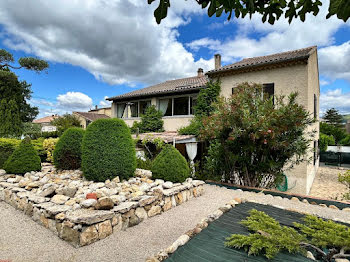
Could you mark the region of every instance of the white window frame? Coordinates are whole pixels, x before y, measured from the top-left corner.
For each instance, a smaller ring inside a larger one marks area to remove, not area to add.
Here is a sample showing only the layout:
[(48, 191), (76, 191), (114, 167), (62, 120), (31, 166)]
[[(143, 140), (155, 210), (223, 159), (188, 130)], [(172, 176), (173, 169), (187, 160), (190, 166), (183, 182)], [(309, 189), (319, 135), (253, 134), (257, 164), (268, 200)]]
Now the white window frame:
[[(193, 98), (197, 98), (198, 96), (198, 94), (192, 94), (190, 95), (185, 95), (167, 96), (157, 98), (157, 108), (159, 111), (159, 107), (160, 105), (159, 100), (167, 99), (171, 99), (172, 101), (172, 115), (170, 116), (163, 116), (163, 118), (168, 118), (187, 117), (191, 117), (195, 115), (191, 114), (191, 106), (190, 108), (191, 103), (190, 99)], [(174, 115), (174, 100), (175, 98), (179, 98), (181, 97), (188, 97), (188, 114), (186, 115)]]

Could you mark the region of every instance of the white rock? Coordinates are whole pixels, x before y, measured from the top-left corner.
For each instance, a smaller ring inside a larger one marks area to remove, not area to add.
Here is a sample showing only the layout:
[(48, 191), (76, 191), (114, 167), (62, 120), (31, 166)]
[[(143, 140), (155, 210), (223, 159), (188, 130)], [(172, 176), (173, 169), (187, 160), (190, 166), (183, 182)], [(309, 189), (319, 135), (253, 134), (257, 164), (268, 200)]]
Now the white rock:
[(83, 207), (86, 208), (88, 208), (94, 206), (97, 204), (97, 200), (95, 199), (87, 199), (83, 201), (79, 204)]
[(70, 197), (63, 195), (56, 195), (51, 198), (51, 202), (55, 203), (56, 204), (63, 204), (70, 199), (68, 198)]
[(0, 176), (7, 174), (5, 173), (7, 172), (3, 169), (0, 169)]
[(167, 182), (166, 182), (163, 184), (162, 185), (164, 189), (169, 189), (173, 187), (173, 183), (169, 181)]
[(306, 256), (308, 258), (312, 260), (316, 260), (313, 254), (309, 251), (307, 251)]

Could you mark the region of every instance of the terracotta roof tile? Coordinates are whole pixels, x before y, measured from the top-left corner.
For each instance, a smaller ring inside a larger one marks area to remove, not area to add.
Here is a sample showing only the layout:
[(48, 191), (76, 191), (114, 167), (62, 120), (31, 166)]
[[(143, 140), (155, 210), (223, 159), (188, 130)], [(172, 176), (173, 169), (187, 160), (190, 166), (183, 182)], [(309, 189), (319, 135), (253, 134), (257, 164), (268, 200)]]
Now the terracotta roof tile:
[(40, 123), (38, 124), (45, 123), (49, 123), (53, 120), (59, 117), (58, 115), (50, 115), (52, 116), (47, 116), (42, 118), (33, 120), (33, 123)]
[(139, 97), (146, 96), (162, 94), (177, 92), (181, 92), (203, 88), (207, 83), (207, 76), (194, 76), (196, 77), (183, 78), (181, 79), (171, 80), (158, 84), (131, 92), (113, 97), (107, 98), (107, 100), (117, 100), (127, 98)]
[(100, 114), (88, 112), (74, 112), (74, 113), (79, 115), (91, 121), (94, 121), (98, 119), (103, 119), (110, 118), (110, 117), (104, 114)]
[(313, 46), (305, 48), (286, 52), (285, 52), (264, 56), (250, 58), (246, 58), (238, 62), (215, 69), (207, 72), (206, 74), (209, 75), (220, 72), (227, 71), (239, 70), (245, 68), (278, 63), (298, 60), (307, 59), (313, 52), (317, 50), (317, 46)]

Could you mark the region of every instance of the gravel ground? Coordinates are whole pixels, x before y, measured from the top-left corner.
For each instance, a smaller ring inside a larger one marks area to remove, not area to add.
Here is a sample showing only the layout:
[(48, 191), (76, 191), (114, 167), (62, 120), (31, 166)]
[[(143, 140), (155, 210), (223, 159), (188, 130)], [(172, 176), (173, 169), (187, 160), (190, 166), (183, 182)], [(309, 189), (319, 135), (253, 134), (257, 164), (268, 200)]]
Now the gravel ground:
[(343, 195), (348, 192), (347, 186), (339, 182), (338, 181), (338, 175), (341, 173), (345, 173), (349, 168), (338, 167), (328, 166), (320, 166), (317, 173), (315, 178), (310, 192), (310, 196), (322, 197), (323, 198), (339, 200), (345, 200)]
[(205, 193), (200, 197), (189, 201), (160, 215), (149, 219), (134, 227), (113, 234), (107, 238), (82, 248), (76, 249), (54, 235), (47, 229), (39, 225), (21, 212), (3, 202), (0, 202), (0, 260), (21, 261), (48, 261), (52, 262), (59, 261), (69, 262), (74, 261), (116, 261), (120, 262), (127, 261), (145, 261), (146, 257), (153, 255), (163, 248), (169, 247), (177, 238), (188, 230), (193, 228), (199, 221), (235, 197), (242, 197), (255, 202), (274, 205), (285, 208), (297, 209), (306, 212), (319, 215), (326, 218), (334, 219), (350, 223), (350, 212), (336, 210), (324, 207), (310, 205), (298, 202), (265, 195), (205, 185)]

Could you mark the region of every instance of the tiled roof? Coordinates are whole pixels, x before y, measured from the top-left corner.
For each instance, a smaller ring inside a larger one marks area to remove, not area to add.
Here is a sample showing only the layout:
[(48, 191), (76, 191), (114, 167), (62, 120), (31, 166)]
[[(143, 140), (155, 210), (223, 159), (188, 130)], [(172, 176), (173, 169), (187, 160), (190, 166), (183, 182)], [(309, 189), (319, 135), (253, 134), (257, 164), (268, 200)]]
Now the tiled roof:
[(146, 96), (162, 94), (179, 92), (183, 92), (198, 89), (204, 87), (207, 83), (207, 76), (194, 76), (196, 77), (191, 77), (173, 80), (171, 80), (158, 84), (131, 92), (113, 97), (107, 98), (107, 100), (117, 100), (127, 98), (139, 97)]
[(228, 71), (239, 70), (247, 68), (279, 63), (300, 60), (307, 59), (313, 52), (317, 50), (317, 46), (313, 46), (305, 48), (286, 52), (285, 52), (264, 56), (250, 58), (246, 58), (238, 62), (215, 69), (207, 72), (206, 74), (209, 75), (221, 72)]
[(110, 118), (110, 117), (104, 114), (100, 114), (88, 112), (74, 112), (74, 113), (79, 115), (91, 121), (94, 121), (98, 119), (103, 119)]
[(57, 115), (50, 115), (52, 116), (47, 116), (42, 118), (33, 120), (33, 123), (43, 124), (44, 123), (49, 123), (56, 118), (60, 117)]

